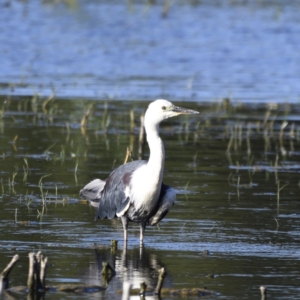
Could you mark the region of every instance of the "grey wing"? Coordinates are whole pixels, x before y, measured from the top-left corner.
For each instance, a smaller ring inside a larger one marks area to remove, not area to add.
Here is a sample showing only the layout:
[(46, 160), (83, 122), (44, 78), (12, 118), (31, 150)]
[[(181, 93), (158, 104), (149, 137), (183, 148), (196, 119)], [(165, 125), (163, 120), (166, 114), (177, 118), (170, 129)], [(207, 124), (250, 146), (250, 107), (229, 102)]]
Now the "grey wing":
[(175, 189), (171, 187), (164, 184), (162, 184), (161, 190), (157, 205), (155, 209), (152, 213), (152, 215), (148, 222), (150, 224), (149, 225), (153, 226), (159, 223), (166, 215), (174, 204), (176, 200), (176, 193)]
[(80, 191), (80, 196), (90, 201), (97, 202), (99, 202), (101, 198), (101, 194), (103, 190), (106, 183), (107, 182), (99, 179), (95, 179), (89, 183), (82, 189)]
[(138, 160), (122, 165), (113, 171), (107, 179), (106, 178), (106, 183), (102, 192), (98, 210), (96, 217), (101, 219), (106, 218), (110, 219), (115, 218), (118, 214), (126, 212), (130, 205), (130, 196), (125, 194), (125, 190), (129, 188), (131, 179), (133, 172), (146, 163), (146, 161)]

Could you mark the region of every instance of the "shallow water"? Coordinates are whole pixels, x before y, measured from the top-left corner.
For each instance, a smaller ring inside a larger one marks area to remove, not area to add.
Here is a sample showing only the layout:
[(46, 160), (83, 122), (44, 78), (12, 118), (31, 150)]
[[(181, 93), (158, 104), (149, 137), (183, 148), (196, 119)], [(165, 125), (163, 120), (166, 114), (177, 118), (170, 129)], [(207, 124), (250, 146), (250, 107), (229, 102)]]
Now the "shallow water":
[[(49, 99), (35, 97), (1, 98), (0, 146), (1, 178), (0, 215), (0, 269), (4, 267), (15, 252), (21, 255), (21, 260), (10, 275), (12, 286), (26, 284), (28, 252), (41, 250), (49, 259), (50, 265), (47, 272), (47, 285), (56, 285), (61, 283), (104, 284), (101, 274), (102, 262), (107, 260), (116, 269), (116, 275), (110, 282), (106, 292), (88, 294), (89, 298), (120, 299), (120, 295), (115, 295), (116, 290), (121, 290), (123, 280), (130, 280), (136, 288), (143, 280), (151, 287), (155, 286), (157, 279), (157, 270), (163, 266), (167, 272), (164, 286), (176, 288), (206, 287), (217, 292), (219, 299), (254, 299), (260, 297), (259, 286), (266, 285), (271, 299), (299, 299), (299, 240), (299, 236), (300, 128), (299, 107), (295, 105), (239, 105), (228, 102), (195, 104), (186, 102), (178, 104), (201, 112), (200, 116), (180, 117), (165, 121), (160, 128), (166, 150), (166, 161), (164, 182), (173, 186), (178, 190), (177, 203), (161, 224), (159, 229), (155, 227), (147, 228), (144, 249), (139, 248), (139, 228), (134, 224), (130, 224), (127, 254), (123, 252), (122, 227), (120, 221), (102, 220), (94, 223), (95, 209), (77, 196), (80, 188), (94, 178), (105, 178), (114, 167), (123, 163), (127, 147), (132, 149), (134, 158), (138, 157), (139, 118), (146, 107), (145, 102), (125, 101), (101, 101)], [(88, 295), (59, 293), (46, 293), (46, 299), (85, 299)], [(110, 248), (110, 240), (119, 240), (119, 248), (114, 254)], [(82, 116), (89, 110), (86, 126), (80, 126)], [(24, 299), (24, 294), (14, 294), (15, 299)], [(134, 115), (134, 123), (130, 124), (130, 110)], [(144, 157), (148, 156), (148, 150), (145, 146)], [(209, 250), (209, 255), (204, 254), (204, 250)]]
[[(288, 102), (298, 103), (300, 94), (300, 54), (299, 50), (300, 33), (299, 1), (264, 0), (260, 1), (201, 0), (185, 1), (102, 1), (89, 0), (45, 1), (36, 0), (28, 1), (19, 1), (7, 0), (0, 4), (1, 13), (0, 24), (0, 94), (31, 95), (38, 93), (47, 97), (53, 93), (59, 97), (81, 97), (126, 100), (154, 99), (161, 97), (178, 100), (199, 101), (206, 101), (228, 97), (244, 102)], [(169, 9), (164, 9), (165, 3), (170, 3)]]

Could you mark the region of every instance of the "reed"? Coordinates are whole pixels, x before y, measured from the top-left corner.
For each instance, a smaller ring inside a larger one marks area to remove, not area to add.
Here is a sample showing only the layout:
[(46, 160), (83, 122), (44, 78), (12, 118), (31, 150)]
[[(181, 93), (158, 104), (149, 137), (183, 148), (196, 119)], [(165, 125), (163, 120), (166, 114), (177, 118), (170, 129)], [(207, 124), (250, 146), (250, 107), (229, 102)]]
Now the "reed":
[(280, 182), (278, 179), (277, 186), (277, 214), (279, 214), (280, 198), (280, 192), (288, 185), (289, 185), (288, 183), (282, 186), (280, 186)]
[(42, 176), (39, 181), (39, 183), (38, 183), (41, 194), (41, 197), (43, 206), (46, 206), (46, 199), (43, 188), (43, 182), (42, 184), (43, 179), (47, 177), (52, 175), (53, 174), (48, 174), (43, 176)]

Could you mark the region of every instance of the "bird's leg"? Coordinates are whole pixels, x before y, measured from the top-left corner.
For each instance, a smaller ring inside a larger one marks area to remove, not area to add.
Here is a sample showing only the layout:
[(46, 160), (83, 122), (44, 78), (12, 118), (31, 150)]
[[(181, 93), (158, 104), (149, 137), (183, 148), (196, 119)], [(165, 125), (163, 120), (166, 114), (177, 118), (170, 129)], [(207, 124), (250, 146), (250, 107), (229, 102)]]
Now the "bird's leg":
[(128, 220), (127, 216), (122, 216), (121, 219), (123, 225), (124, 235), (124, 245), (127, 245), (127, 240), (128, 224)]
[(142, 246), (143, 242), (144, 234), (146, 226), (146, 223), (142, 222), (140, 225), (140, 243)]

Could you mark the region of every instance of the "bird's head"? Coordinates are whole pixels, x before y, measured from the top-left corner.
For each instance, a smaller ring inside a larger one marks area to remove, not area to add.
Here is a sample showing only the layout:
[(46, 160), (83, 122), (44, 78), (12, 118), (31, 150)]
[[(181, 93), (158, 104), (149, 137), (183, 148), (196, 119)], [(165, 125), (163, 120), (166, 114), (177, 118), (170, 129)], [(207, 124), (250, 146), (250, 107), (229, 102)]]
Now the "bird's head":
[(152, 122), (159, 123), (165, 119), (176, 116), (182, 114), (198, 114), (199, 112), (192, 110), (179, 107), (166, 100), (162, 99), (159, 99), (149, 104), (148, 109), (147, 109), (145, 118)]

